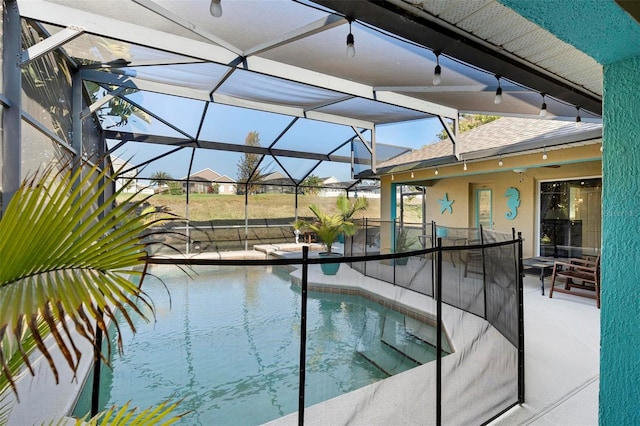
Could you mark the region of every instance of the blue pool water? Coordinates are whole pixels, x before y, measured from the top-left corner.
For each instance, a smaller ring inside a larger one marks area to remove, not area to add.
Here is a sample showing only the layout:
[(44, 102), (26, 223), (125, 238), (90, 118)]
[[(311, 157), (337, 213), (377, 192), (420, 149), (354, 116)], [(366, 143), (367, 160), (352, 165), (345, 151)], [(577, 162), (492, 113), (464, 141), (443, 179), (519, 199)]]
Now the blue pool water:
[[(296, 411), (298, 403), (300, 312), (301, 299), (299, 286), (290, 282), (287, 270), (274, 268), (273, 273), (262, 267), (212, 267), (197, 269), (190, 279), (176, 268), (161, 267), (152, 272), (163, 277), (161, 281), (148, 276), (143, 288), (153, 300), (156, 311), (156, 323), (136, 320), (137, 334), (123, 326), (124, 356), (112, 356), (113, 370), (104, 368), (101, 383), (101, 407), (120, 406), (130, 400), (133, 406), (145, 408), (170, 398), (183, 400), (177, 412), (192, 411), (181, 420), (184, 425), (249, 425), (260, 424)], [(434, 329), (360, 297), (309, 291), (308, 308), (306, 402), (307, 406), (335, 397), (435, 359), (435, 349), (424, 341), (434, 341)], [(90, 382), (79, 399), (74, 415), (82, 416), (89, 410)]]

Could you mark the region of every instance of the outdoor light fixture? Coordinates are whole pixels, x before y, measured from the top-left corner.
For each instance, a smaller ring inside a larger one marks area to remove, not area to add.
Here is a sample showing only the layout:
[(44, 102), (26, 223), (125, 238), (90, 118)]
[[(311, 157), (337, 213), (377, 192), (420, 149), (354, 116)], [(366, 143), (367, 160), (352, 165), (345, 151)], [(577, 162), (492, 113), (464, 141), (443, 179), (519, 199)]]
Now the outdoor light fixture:
[(439, 63), (439, 57), (440, 53), (439, 51), (435, 51), (436, 59), (436, 65), (433, 78), (433, 85), (439, 85), (441, 82), (441, 67)]
[(502, 167), (503, 165), (503, 161), (501, 157), (502, 156), (500, 156), (498, 164), (499, 167)]
[(542, 158), (543, 160), (547, 160), (548, 158), (548, 156), (546, 151), (546, 147), (547, 146), (543, 147), (543, 153)]
[(580, 114), (580, 107), (578, 106), (576, 106), (577, 113), (576, 117), (575, 126), (577, 129), (581, 129), (583, 125)]
[(438, 168), (436, 168), (434, 174), (437, 175), (439, 174)]
[(411, 172), (411, 178), (414, 178), (414, 172)]
[(349, 18), (346, 19), (348, 19), (349, 27), (349, 34), (347, 35), (346, 44), (346, 52), (347, 56), (352, 57), (354, 57), (356, 53), (355, 50), (354, 41), (354, 37), (351, 31), (351, 28), (353, 19)]
[(222, 16), (222, 13), (221, 0), (211, 0), (210, 10), (210, 14), (215, 17), (218, 18)]
[(467, 164), (465, 159), (463, 165), (463, 170), (466, 171), (467, 171), (468, 167), (467, 169)]
[(496, 92), (494, 102), (496, 104), (500, 104), (502, 101), (502, 90), (500, 82), (500, 76), (497, 75), (496, 77), (498, 82), (498, 87), (496, 90)]
[(539, 115), (541, 117), (545, 117), (547, 113), (547, 105), (545, 101), (545, 95), (543, 92), (542, 96), (542, 100), (543, 100), (540, 110)]
[(391, 181), (394, 181), (394, 176), (392, 173), (391, 177)]

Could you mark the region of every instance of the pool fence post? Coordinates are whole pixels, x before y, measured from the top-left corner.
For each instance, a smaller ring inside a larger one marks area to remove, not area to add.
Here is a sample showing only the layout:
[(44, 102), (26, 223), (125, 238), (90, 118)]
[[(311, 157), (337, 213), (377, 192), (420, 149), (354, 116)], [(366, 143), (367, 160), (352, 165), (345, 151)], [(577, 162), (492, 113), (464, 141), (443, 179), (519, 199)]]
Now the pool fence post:
[[(97, 415), (99, 411), (99, 397), (100, 391), (101, 369), (101, 358), (100, 353), (102, 346), (103, 335), (102, 330), (99, 326), (98, 322), (96, 320), (96, 329), (94, 347), (93, 379), (92, 383), (91, 402), (91, 411), (90, 416), (93, 417)], [(102, 310), (98, 308), (97, 315), (100, 317), (104, 316)]]
[(487, 317), (487, 282), (486, 269), (484, 239), (483, 227), (484, 226), (480, 225), (480, 241), (482, 246), (481, 249), (482, 273), (483, 283), (483, 317), (486, 321)]
[(438, 252), (437, 250), (437, 269), (436, 300), (436, 376), (436, 425), (440, 426), (442, 422), (442, 405), (441, 407), (442, 384), (442, 313), (442, 237), (437, 239)]
[(518, 402), (522, 404), (525, 402), (525, 350), (524, 319), (523, 296), (523, 275), (521, 271), (523, 270), (523, 246), (522, 233), (518, 231), (518, 276), (517, 280), (518, 286), (518, 325), (519, 333), (518, 356)]
[(299, 372), (299, 394), (298, 417), (298, 425), (302, 426), (304, 422), (305, 396), (306, 341), (306, 331), (307, 323), (306, 319), (307, 309), (307, 295), (308, 273), (308, 255), (309, 247), (305, 245), (302, 252), (302, 270), (301, 293), (301, 313), (300, 336), (300, 349)]
[[(364, 232), (365, 230), (364, 237), (364, 255), (366, 258), (367, 254), (368, 236), (368, 218), (364, 217)], [(363, 275), (367, 277), (367, 266), (368, 262), (366, 261), (364, 262), (363, 271)]]
[[(397, 220), (398, 219), (394, 218), (392, 224), (392, 231), (393, 229), (392, 235), (393, 235), (391, 252), (395, 254), (396, 253), (397, 241)], [(397, 285), (396, 280), (396, 258), (392, 258), (394, 259), (391, 259), (392, 264), (393, 278), (393, 286)]]

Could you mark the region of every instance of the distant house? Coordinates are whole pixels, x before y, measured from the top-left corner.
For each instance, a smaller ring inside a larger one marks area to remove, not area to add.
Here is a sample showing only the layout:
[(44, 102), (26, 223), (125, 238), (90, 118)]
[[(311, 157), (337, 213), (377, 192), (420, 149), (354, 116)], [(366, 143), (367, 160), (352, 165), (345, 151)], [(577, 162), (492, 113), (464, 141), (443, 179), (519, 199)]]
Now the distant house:
[(146, 185), (140, 184), (136, 178), (138, 174), (138, 169), (132, 164), (115, 156), (110, 156), (112, 168), (114, 173), (120, 172), (115, 182), (115, 190), (117, 191), (124, 187), (125, 187), (124, 192), (133, 193), (140, 191), (144, 193), (148, 193), (152, 192)]
[(375, 180), (364, 180), (354, 185), (356, 186), (351, 186), (348, 192), (348, 196), (358, 198), (356, 197), (375, 198), (380, 198), (380, 188), (379, 181)]
[(263, 184), (258, 191), (261, 193), (291, 193), (291, 194), (295, 192), (295, 188), (294, 184), (290, 178), (277, 171), (269, 174), (265, 176), (260, 180), (260, 184)]
[(186, 191), (188, 183), (190, 193), (214, 193), (231, 195), (236, 193), (236, 182), (231, 178), (226, 175), (222, 175), (208, 168), (206, 168), (181, 179), (183, 182), (183, 189)]

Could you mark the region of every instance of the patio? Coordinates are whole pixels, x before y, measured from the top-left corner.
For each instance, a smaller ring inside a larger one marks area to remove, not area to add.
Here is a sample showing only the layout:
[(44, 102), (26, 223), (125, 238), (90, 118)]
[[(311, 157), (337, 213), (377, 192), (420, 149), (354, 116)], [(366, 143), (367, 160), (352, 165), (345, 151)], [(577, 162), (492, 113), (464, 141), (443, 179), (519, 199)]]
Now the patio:
[[(525, 343), (525, 404), (514, 408), (491, 424), (498, 425), (531, 424), (540, 426), (545, 425), (598, 425), (598, 404), (600, 329), (600, 312), (596, 307), (595, 300), (558, 293), (549, 299), (547, 291), (545, 296), (540, 295), (540, 281), (537, 275), (525, 275), (524, 281)], [(551, 278), (547, 277), (544, 284), (548, 292)]]

